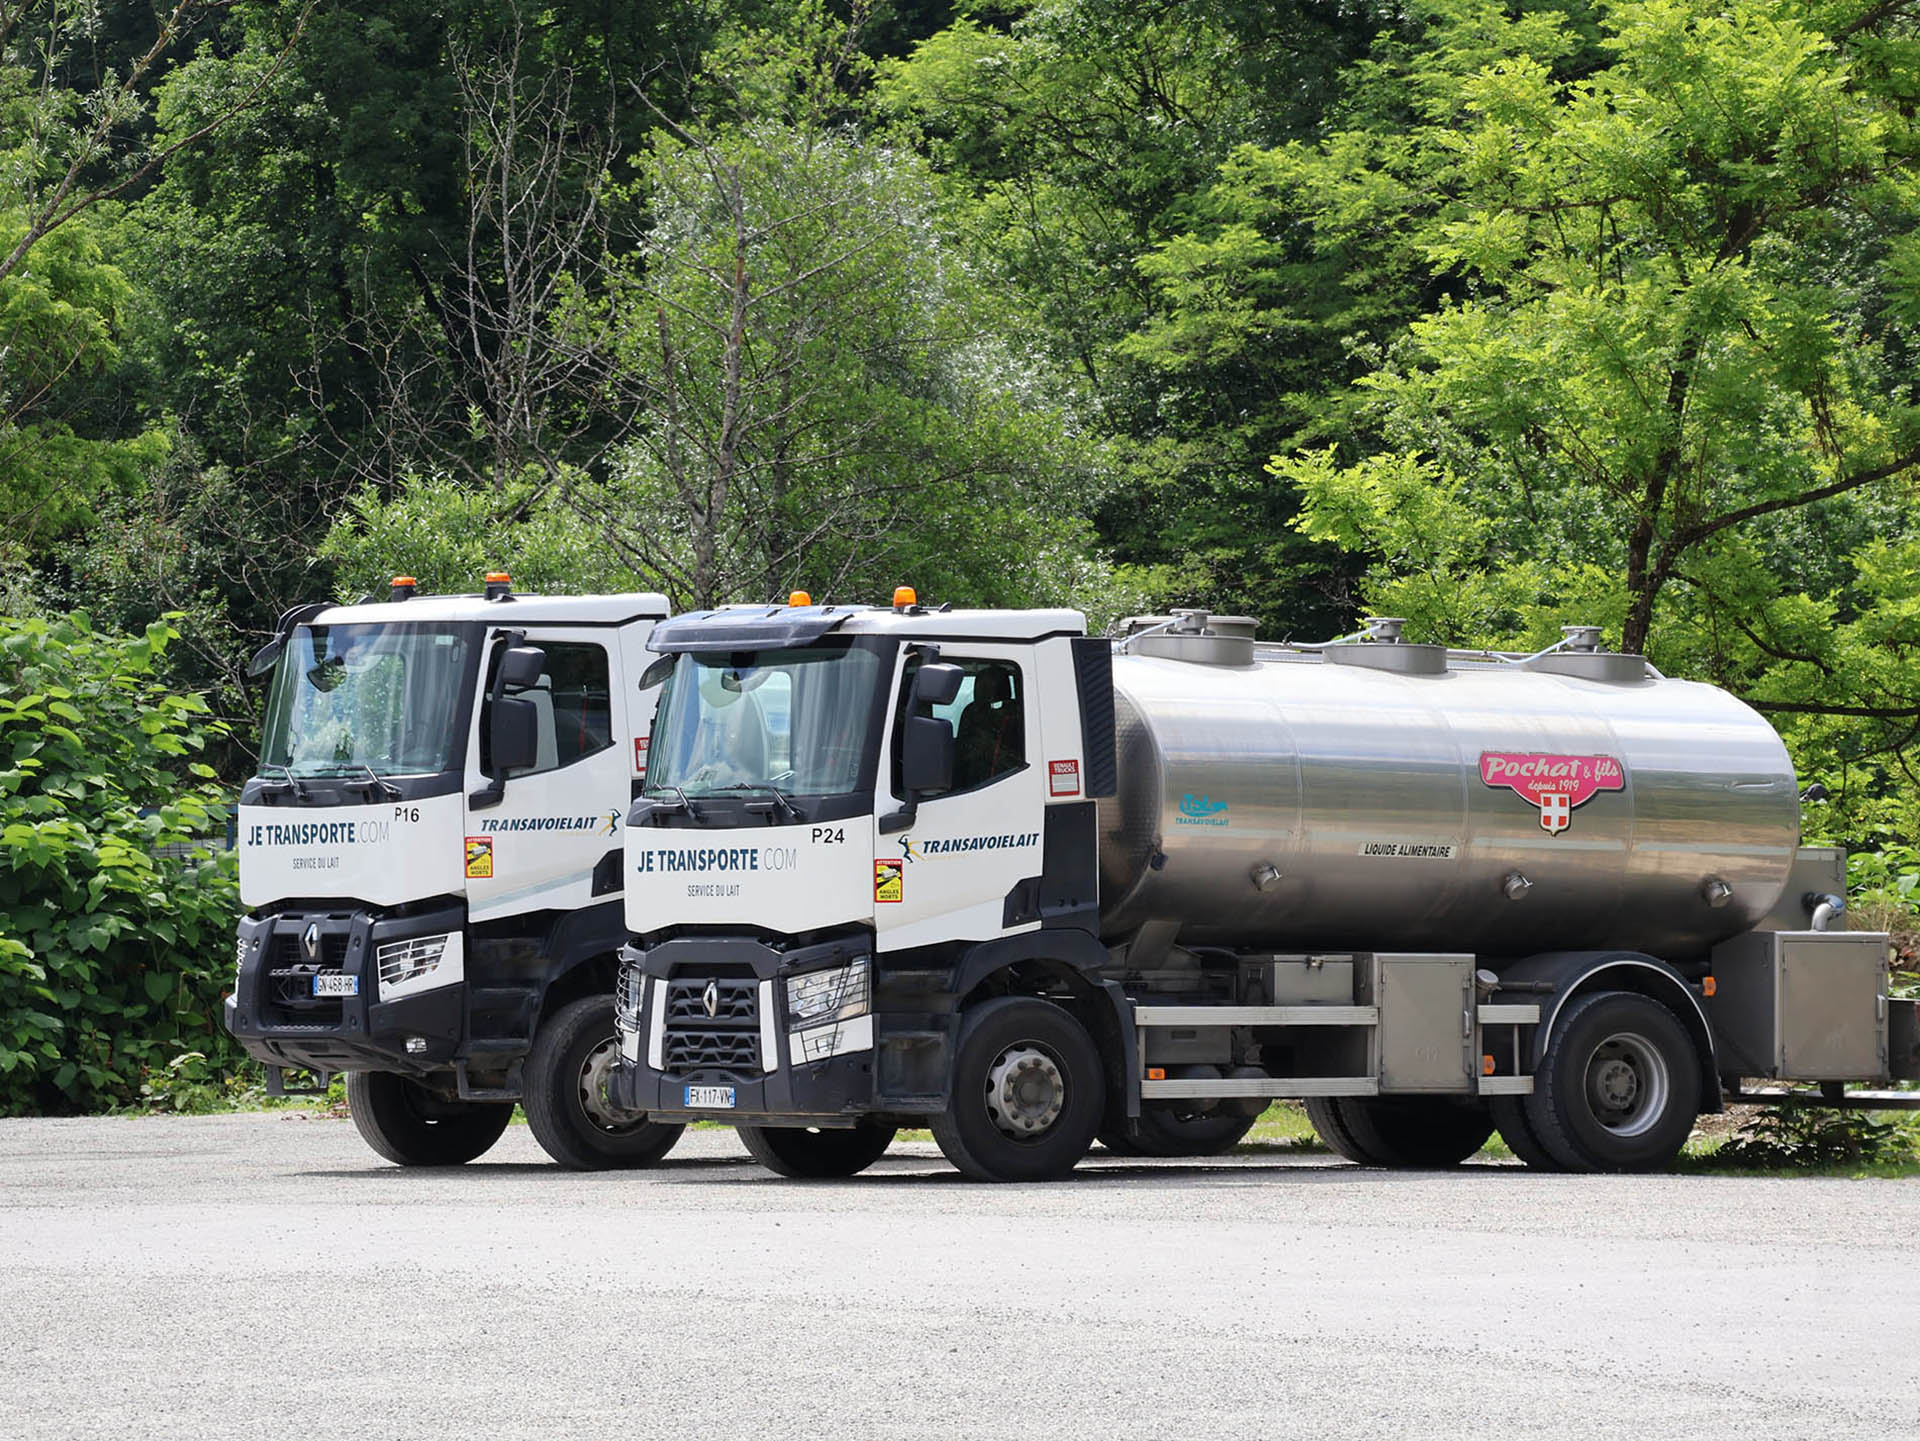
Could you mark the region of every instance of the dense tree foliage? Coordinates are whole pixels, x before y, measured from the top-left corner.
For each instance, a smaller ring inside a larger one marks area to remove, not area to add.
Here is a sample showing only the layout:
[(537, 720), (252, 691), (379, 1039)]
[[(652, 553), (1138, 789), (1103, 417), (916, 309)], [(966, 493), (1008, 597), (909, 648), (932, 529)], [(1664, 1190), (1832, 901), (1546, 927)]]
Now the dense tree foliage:
[[(882, 597), (897, 579), (956, 603), (1078, 602), (1096, 616), (1186, 603), (1257, 616), (1266, 635), (1322, 638), (1389, 611), (1425, 638), (1537, 647), (1583, 621), (1674, 673), (1722, 683), (1769, 713), (1827, 799), (1808, 808), (1808, 833), (1897, 857), (1920, 828), (1920, 155), (1920, 0), (1148, 0), (552, 0), (401, 0), (369, 8), (334, 0), (0, 0), (0, 614), (53, 617), (80, 607), (121, 635), (179, 616), (157, 678), (236, 723), (207, 753), (229, 777), (246, 768), (255, 704), (241, 668), (273, 616), (296, 601), (374, 589), (396, 569), (451, 590), (505, 563), (525, 587), (663, 589), (678, 605), (814, 593)], [(49, 620), (31, 646), (105, 654), (100, 635)]]

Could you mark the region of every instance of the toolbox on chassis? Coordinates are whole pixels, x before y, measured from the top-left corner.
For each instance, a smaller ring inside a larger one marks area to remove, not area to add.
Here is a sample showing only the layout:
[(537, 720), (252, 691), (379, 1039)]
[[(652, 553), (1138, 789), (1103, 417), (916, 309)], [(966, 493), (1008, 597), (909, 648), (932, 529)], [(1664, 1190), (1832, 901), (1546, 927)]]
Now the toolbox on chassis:
[(643, 791), (627, 818), (625, 901), (632, 943), (621, 952), (613, 1102), (664, 1119), (730, 1121), (760, 1161), (786, 1175), (851, 1175), (879, 1157), (900, 1125), (926, 1125), (961, 1171), (982, 1179), (1043, 1179), (1069, 1171), (1097, 1137), (1121, 1152), (1200, 1155), (1234, 1143), (1272, 1097), (1299, 1097), (1333, 1149), (1372, 1165), (1453, 1165), (1498, 1131), (1529, 1165), (1575, 1171), (1659, 1168), (1747, 1076), (1819, 1082), (1830, 1103), (1867, 1103), (1844, 1085), (1920, 1076), (1912, 1003), (1886, 997), (1886, 937), (1829, 930), (1842, 905), (1839, 853), (1800, 849), (1796, 781), (1781, 741), (1757, 714), (1715, 687), (1665, 679), (1638, 657), (1603, 652), (1591, 627), (1536, 655), (1473, 654), (1405, 642), (1391, 620), (1324, 646), (1262, 646), (1247, 621), (1188, 612), (1130, 622), (1119, 641), (1089, 638), (1077, 612), (929, 611), (903, 591), (893, 607), (733, 607), (671, 618), (647, 642), (670, 659)]
[(537, 1139), (555, 1159), (574, 1168), (642, 1164), (664, 1154), (682, 1129), (611, 1105), (604, 1083), (612, 1061), (614, 954), (623, 937), (621, 823), (643, 767), (655, 692), (639, 684), (651, 660), (644, 641), (668, 607), (655, 593), (559, 598), (515, 595), (506, 576), (493, 575), (481, 595), (425, 596), (402, 576), (384, 603), (305, 606), (288, 613), (253, 668), (273, 675), (258, 772), (242, 789), (237, 838), (242, 903), (235, 987), (224, 1008), (227, 1027), (268, 1068), (270, 1089), (284, 1090), (284, 1071), (309, 1072), (319, 1087), (343, 1071), (354, 1122), (375, 1151), (400, 1164), (452, 1164), (476, 1157), (500, 1137), (518, 1100)]

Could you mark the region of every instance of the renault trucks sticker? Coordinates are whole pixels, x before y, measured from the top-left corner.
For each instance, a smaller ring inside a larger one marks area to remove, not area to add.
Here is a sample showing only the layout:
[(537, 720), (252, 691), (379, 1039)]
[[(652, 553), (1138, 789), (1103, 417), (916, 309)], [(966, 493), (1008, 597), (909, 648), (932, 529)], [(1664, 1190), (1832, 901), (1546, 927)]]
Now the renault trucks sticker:
[(874, 864), (874, 899), (876, 903), (898, 903), (903, 900), (904, 878), (904, 861), (895, 859), (875, 859)]
[(1486, 752), (1480, 756), (1481, 779), (1487, 787), (1510, 789), (1538, 807), (1540, 826), (1550, 834), (1559, 834), (1570, 828), (1573, 810), (1603, 791), (1622, 791), (1626, 785), (1622, 765), (1616, 758), (1604, 755), (1573, 756), (1555, 754)]
[(465, 874), (468, 879), (490, 879), (494, 877), (493, 854), (493, 836), (483, 835), (465, 837)]
[(1049, 777), (1049, 794), (1054, 797), (1079, 795), (1081, 791), (1078, 759), (1050, 761), (1048, 765)]

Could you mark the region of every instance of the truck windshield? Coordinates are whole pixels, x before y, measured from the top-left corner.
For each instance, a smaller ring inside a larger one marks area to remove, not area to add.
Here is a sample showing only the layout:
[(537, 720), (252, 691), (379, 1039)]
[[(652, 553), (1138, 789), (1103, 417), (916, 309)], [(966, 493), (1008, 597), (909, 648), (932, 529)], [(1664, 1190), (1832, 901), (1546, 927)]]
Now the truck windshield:
[(263, 772), (289, 771), (301, 776), (372, 773), (377, 776), (436, 774), (452, 769), (462, 757), (475, 640), (467, 626), (361, 624), (299, 627), (291, 637), (278, 665), (265, 727), (261, 759)]
[(755, 787), (801, 796), (843, 795), (871, 785), (870, 740), (878, 719), (884, 655), (870, 643), (829, 642), (796, 649), (727, 653), (680, 654), (662, 699), (651, 745), (647, 777), (648, 788), (671, 787), (691, 796)]

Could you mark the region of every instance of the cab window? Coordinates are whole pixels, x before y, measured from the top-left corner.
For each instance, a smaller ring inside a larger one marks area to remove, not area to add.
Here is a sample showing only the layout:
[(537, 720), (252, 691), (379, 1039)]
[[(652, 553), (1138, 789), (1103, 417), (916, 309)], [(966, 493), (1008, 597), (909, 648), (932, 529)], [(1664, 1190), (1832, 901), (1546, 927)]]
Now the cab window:
[[(1020, 667), (1010, 661), (941, 657), (942, 662), (960, 667), (964, 677), (953, 702), (933, 708), (933, 716), (948, 723), (957, 739), (951, 794), (983, 786), (1026, 767), (1026, 748), (1023, 676)], [(892, 759), (895, 792), (901, 791), (901, 749), (904, 726), (896, 726)], [(906, 667), (900, 703), (904, 709), (919, 663), (917, 658)]]
[(613, 744), (608, 654), (604, 648), (596, 644), (530, 640), (525, 644), (543, 651), (548, 659), (537, 685), (515, 694), (534, 702), (538, 724), (535, 766), (509, 772), (509, 778), (537, 774), (565, 767), (606, 749)]

